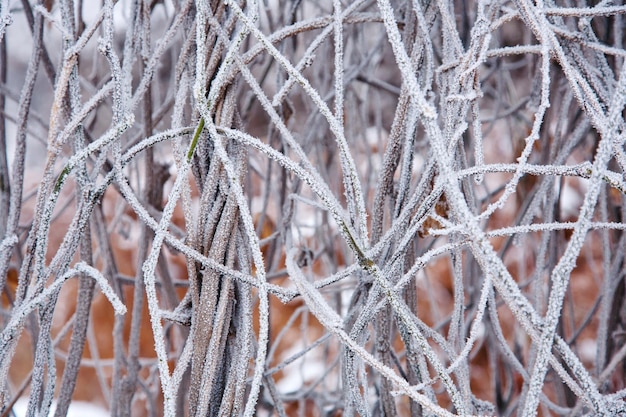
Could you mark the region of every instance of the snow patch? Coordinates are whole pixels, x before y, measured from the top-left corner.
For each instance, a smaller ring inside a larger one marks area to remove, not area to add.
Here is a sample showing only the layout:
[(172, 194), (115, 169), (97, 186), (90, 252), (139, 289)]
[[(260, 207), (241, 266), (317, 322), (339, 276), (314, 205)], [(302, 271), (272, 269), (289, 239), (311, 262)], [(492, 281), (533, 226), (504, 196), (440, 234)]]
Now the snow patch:
[[(69, 417), (83, 417), (87, 416), (92, 417), (110, 417), (110, 413), (103, 408), (87, 402), (77, 401), (73, 401), (70, 405), (67, 415)], [(14, 406), (12, 411), (16, 417), (25, 417), (27, 412), (28, 400), (27, 398), (20, 398)], [(49, 416), (53, 416), (56, 409), (56, 404), (55, 401), (52, 405)]]

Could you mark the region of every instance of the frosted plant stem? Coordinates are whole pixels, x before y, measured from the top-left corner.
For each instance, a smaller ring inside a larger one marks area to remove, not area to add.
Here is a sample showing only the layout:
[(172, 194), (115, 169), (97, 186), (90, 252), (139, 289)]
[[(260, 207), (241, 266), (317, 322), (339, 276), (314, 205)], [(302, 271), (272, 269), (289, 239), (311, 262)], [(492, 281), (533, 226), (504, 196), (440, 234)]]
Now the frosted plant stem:
[[(57, 182), (52, 189), (52, 162), (57, 156), (53, 154), (48, 160), (46, 170), (47, 174), (46, 179), (42, 185), (38, 194), (38, 207), (35, 213), (41, 213), (38, 218), (39, 222), (34, 224), (30, 233), (37, 236), (34, 254), (29, 255), (34, 257), (34, 264), (35, 275), (37, 279), (27, 291), (26, 282), (20, 280), (18, 291), (18, 299), (16, 305), (34, 297), (42, 291), (46, 280), (49, 275), (50, 271), (46, 271), (45, 264), (45, 254), (47, 249), (48, 233), (51, 223), (52, 212), (57, 201), (65, 178), (62, 174)], [(66, 252), (60, 250), (56, 255), (51, 265), (60, 265), (61, 272), (69, 262)], [(8, 355), (1, 360), (7, 360), (12, 358), (17, 338), (11, 340), (8, 348), (3, 349)], [(73, 243), (66, 239), (63, 248), (68, 248), (77, 242), (75, 239)], [(74, 234), (65, 237), (76, 238), (80, 235)], [(23, 269), (21, 275), (25, 276), (27, 270)], [(78, 222), (80, 212), (74, 218)], [(129, 126), (123, 125), (121, 128), (122, 131)], [(0, 372), (4, 372), (4, 368), (0, 366)], [(49, 194), (43, 191), (51, 189)], [(90, 212), (90, 209), (86, 209), (85, 213)], [(80, 220), (84, 223), (87, 219)], [(0, 382), (0, 388), (2, 388), (2, 382)], [(53, 270), (57, 268), (50, 268)]]
[(425, 408), (439, 416), (452, 416), (455, 415), (433, 403), (430, 399), (414, 390), (405, 380), (397, 376), (393, 370), (380, 362), (365, 349), (355, 342), (343, 329), (343, 321), (315, 288), (307, 280), (298, 268), (294, 260), (298, 253), (297, 248), (291, 250), (286, 259), (290, 277), (298, 288), (310, 310), (315, 316), (324, 326), (326, 330), (336, 335), (348, 349), (352, 351), (371, 366), (387, 378), (396, 384), (401, 392), (419, 403)]
[[(150, 320), (155, 342), (155, 350), (157, 354), (159, 373), (164, 399), (164, 416), (169, 417), (174, 417), (176, 412), (176, 394), (170, 384), (171, 380), (166, 349), (165, 350), (163, 327), (161, 321), (161, 310), (158, 303), (156, 288), (156, 279), (155, 270), (167, 228), (170, 222), (182, 188), (181, 182), (186, 179), (189, 163), (185, 161), (175, 182), (157, 229), (155, 231), (155, 235), (150, 252), (142, 267), (144, 278), (148, 305), (150, 313)], [(122, 183), (120, 187), (127, 190), (125, 196), (128, 200), (131, 195), (126, 184)]]
[(0, 5), (0, 42), (2, 42), (4, 38), (5, 30), (6, 32), (6, 27), (12, 24), (13, 20), (11, 13), (9, 11), (9, 0), (1, 0)]
[[(313, 100), (320, 112), (327, 120), (336, 140), (340, 153), (341, 159), (347, 170), (344, 170), (343, 176), (346, 183), (346, 190), (348, 197), (352, 202), (348, 204), (350, 209), (352, 203), (357, 211), (351, 214), (356, 217), (354, 221), (358, 224), (357, 229), (361, 235), (352, 237), (363, 247), (368, 247), (367, 229), (366, 222), (367, 217), (363, 193), (361, 187), (357, 169), (348, 147), (342, 123), (332, 113), (319, 94), (302, 75), (293, 66), (250, 21), (236, 4), (231, 2), (230, 5), (234, 10), (253, 35), (263, 44), (265, 48), (288, 73), (292, 77), (296, 78), (302, 87)], [(353, 195), (352, 199), (349, 198)]]
[(480, 218), (485, 219), (492, 215), (497, 209), (501, 209), (504, 205), (507, 199), (513, 195), (519, 182), (522, 177), (522, 172), (521, 167), (526, 165), (535, 143), (539, 138), (540, 130), (542, 126), (546, 111), (550, 105), (549, 101), (550, 81), (550, 59), (548, 46), (542, 43), (541, 80), (541, 100), (539, 108), (535, 113), (532, 130), (530, 134), (525, 140), (525, 145), (520, 156), (517, 158), (518, 166), (513, 178), (507, 182), (503, 195), (495, 202), (490, 204), (481, 214)]
[[(25, 168), (27, 123), (34, 92), (35, 84), (42, 54), (43, 19), (39, 15), (35, 21), (33, 32), (34, 43), (26, 74), (26, 78), (20, 94), (18, 116), (19, 123), (17, 129), (11, 176), (11, 185), (9, 193), (9, 211), (7, 217), (7, 222), (4, 228), (7, 237), (16, 233), (22, 208), (22, 194), (24, 182), (24, 174)], [(11, 250), (5, 250), (0, 255), (0, 291), (4, 288), (11, 254)], [(4, 396), (5, 386), (4, 370), (0, 368), (0, 396)], [(24, 287), (24, 277), (20, 281)], [(4, 403), (0, 399), (0, 404)], [(20, 293), (18, 290), (18, 298)]]
[(461, 415), (467, 414), (465, 404), (452, 380), (435, 353), (428, 343), (426, 339), (412, 321), (410, 311), (406, 305), (393, 290), (393, 287), (383, 275), (377, 265), (370, 261), (365, 260), (364, 269), (373, 276), (377, 284), (381, 286), (383, 294), (387, 297), (389, 305), (407, 328), (412, 336), (416, 341), (422, 353), (426, 356), (433, 367), (437, 375), (442, 381), (457, 412)]
[[(295, 67), (295, 70), (301, 73), (310, 63), (314, 53), (321, 45), (326, 38), (335, 30), (335, 25), (330, 25), (332, 19), (316, 19), (323, 28), (322, 32), (311, 41), (299, 62)], [(292, 77), (287, 79), (278, 92), (273, 96), (272, 105), (276, 106), (284, 101), (287, 95), (297, 81), (297, 78)], [(337, 19), (343, 20), (353, 13), (367, 1), (365, 0), (356, 0), (348, 5), (338, 16), (332, 15), (333, 22)], [(281, 29), (270, 36), (269, 39), (273, 44), (275, 39), (282, 31)], [(307, 26), (307, 22), (301, 26)], [(249, 61), (244, 58), (244, 62)], [(312, 21), (309, 25), (313, 25)]]
[(59, 291), (61, 286), (69, 279), (82, 273), (95, 280), (99, 285), (103, 293), (109, 300), (115, 310), (116, 314), (122, 315), (126, 313), (126, 308), (122, 303), (108, 283), (106, 279), (98, 270), (84, 263), (80, 262), (56, 280), (39, 294), (26, 302), (16, 309), (15, 313), (7, 325), (2, 331), (0, 341), (3, 345), (15, 335), (21, 324), (31, 312), (45, 303), (55, 294)]
[[(232, 277), (242, 282), (257, 287), (258, 281), (249, 275), (240, 272), (229, 268), (205, 256), (193, 248), (184, 243), (170, 233), (164, 231), (164, 240), (174, 248), (204, 266), (227, 276)], [(141, 204), (136, 197), (132, 193), (132, 189), (126, 184), (121, 184), (119, 189), (127, 200), (128, 198), (128, 203), (141, 219), (146, 222), (154, 232), (159, 228), (159, 224)], [(292, 291), (286, 290), (277, 285), (267, 283), (268, 291), (277, 296), (284, 302), (291, 300), (294, 296)]]
[[(527, 332), (531, 333), (535, 327), (527, 319), (532, 319), (537, 325), (540, 321), (536, 312), (529, 305), (517, 286), (485, 237), (466, 203), (453, 173), (451, 158), (445, 147), (442, 134), (436, 123), (436, 112), (426, 101), (421, 93), (415, 76), (410, 69), (406, 52), (401, 46), (400, 36), (393, 18), (393, 11), (388, 1), (384, 0), (379, 0), (378, 3), (381, 10), (391, 45), (399, 67), (418, 105), (417, 107), (421, 114), (421, 119), (430, 138), (434, 154), (437, 161), (448, 203), (452, 211), (464, 226), (467, 234), (472, 240), (471, 250), (485, 272), (494, 274), (494, 284), (511, 309), (513, 313), (521, 322)], [(578, 377), (584, 379), (584, 386), (596, 411), (603, 410), (603, 403), (588, 374), (578, 367), (576, 362), (570, 364)], [(561, 355), (570, 350), (566, 347), (560, 346)]]
[(268, 156), (296, 175), (308, 185), (309, 185), (314, 193), (317, 194), (337, 223), (343, 226), (340, 232), (351, 247), (354, 247), (355, 242), (351, 242), (352, 234), (348, 225), (344, 219), (341, 208), (339, 204), (328, 188), (326, 184), (320, 177), (316, 171), (308, 172), (295, 162), (288, 158), (283, 154), (263, 143), (258, 139), (237, 130), (216, 127), (216, 133), (223, 133), (230, 138), (234, 139), (261, 151)]
[[(79, 285), (79, 293), (77, 301), (77, 311), (79, 319), (75, 323), (72, 333), (66, 366), (63, 372), (62, 380), (55, 416), (61, 417), (67, 414), (74, 390), (86, 339), (86, 335), (89, 323), (90, 310), (95, 288), (95, 282), (87, 277), (81, 275)], [(93, 207), (84, 203), (89, 201), (89, 191), (93, 188), (88, 177), (87, 165), (83, 162), (79, 166), (77, 178), (78, 187), (75, 194), (80, 206), (84, 207), (90, 213)], [(65, 38), (64, 49), (72, 48), (75, 39), (76, 29), (74, 23), (72, 5), (67, 1), (61, 1), (61, 11), (63, 24), (70, 35)], [(71, 111), (72, 115), (81, 109), (81, 97), (79, 85), (78, 66), (74, 65), (70, 80), (69, 90)], [(90, 223), (88, 220), (81, 234), (80, 251), (80, 257), (82, 261), (89, 265), (93, 264)], [(72, 147), (74, 153), (85, 148), (84, 126), (79, 125), (75, 132)]]
[(602, 177), (612, 156), (612, 145), (620, 124), (623, 120), (620, 116), (626, 102), (626, 70), (623, 70), (610, 107), (607, 126), (601, 132), (601, 138), (593, 164), (589, 187), (584, 199), (574, 231), (565, 251), (551, 275), (552, 286), (543, 329), (538, 348), (538, 354), (533, 369), (523, 415), (531, 417), (537, 414), (539, 396), (547, 370), (547, 361), (553, 342), (557, 326), (560, 320), (563, 301), (571, 272), (574, 268), (586, 235), (590, 228), (593, 215), (601, 189)]
[[(254, 263), (257, 275), (260, 305), (259, 306), (260, 315), (259, 320), (260, 324), (258, 346), (253, 379), (250, 393), (244, 411), (244, 416), (249, 417), (253, 415), (260, 390), (262, 377), (265, 371), (267, 348), (269, 333), (269, 303), (264, 264), (253, 222), (247, 202), (235, 171), (220, 141), (220, 136), (214, 123), (210, 120), (207, 126), (210, 134), (214, 138), (215, 152), (222, 163), (229, 179), (229, 185), (233, 188), (246, 234), (251, 246)], [(204, 117), (209, 117), (204, 108), (200, 107)]]
[[(621, 348), (626, 200), (624, 26), (626, 7), (602, 0), (597, 4), (557, 4), (556, 0), (470, 1), (432, 0), (353, 0), (205, 1), (103, 0), (95, 8), (84, 0), (0, 1), (0, 414), (10, 414), (19, 397), (27, 397), (29, 415), (66, 414), (88, 388), (92, 397), (108, 403), (110, 415), (297, 415), (311, 413), (357, 415), (534, 415), (626, 414), (626, 392), (618, 386), (626, 350)], [(590, 337), (597, 342), (594, 365), (586, 359)], [(80, 387), (86, 371), (97, 374), (96, 385)], [(118, 315), (134, 297), (134, 314), (126, 320)], [(144, 350), (145, 338), (154, 338), (156, 355)], [(484, 387), (492, 391), (494, 401), (481, 399)], [(101, 337), (112, 328), (112, 344)]]

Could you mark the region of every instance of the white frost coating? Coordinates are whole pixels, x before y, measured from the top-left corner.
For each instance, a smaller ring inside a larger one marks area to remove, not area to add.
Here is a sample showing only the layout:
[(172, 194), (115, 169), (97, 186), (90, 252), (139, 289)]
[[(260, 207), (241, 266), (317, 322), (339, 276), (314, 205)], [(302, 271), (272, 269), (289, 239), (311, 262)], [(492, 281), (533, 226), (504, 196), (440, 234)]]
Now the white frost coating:
[(104, 277), (99, 271), (83, 262), (78, 262), (74, 268), (68, 270), (63, 276), (56, 280), (48, 287), (37, 295), (31, 298), (27, 298), (13, 313), (9, 322), (0, 335), (0, 342), (2, 345), (11, 340), (23, 325), (23, 322), (29, 314), (42, 305), (51, 297), (59, 292), (65, 281), (81, 273), (84, 273), (98, 282), (104, 294), (111, 303), (116, 313), (121, 315), (125, 314), (127, 310), (125, 306), (117, 296)]
[[(0, 341), (0, 403), (7, 404), (9, 369), (19, 365), (22, 334), (38, 311), (41, 325), (30, 409), (48, 413), (55, 389), (54, 346), (42, 318), (48, 308), (72, 309), (61, 282), (79, 274), (98, 282), (116, 312), (115, 359), (101, 361), (93, 320), (86, 331), (92, 359), (71, 357), (72, 363), (96, 368), (104, 398), (113, 398), (111, 414), (122, 414), (116, 400), (138, 363), (148, 407), (172, 416), (175, 404), (184, 402), (180, 388), (200, 336), (187, 328), (198, 296), (193, 290), (179, 301), (185, 279), (208, 267), (219, 279), (236, 280), (232, 311), (225, 346), (235, 360), (226, 378), (220, 412), (230, 415), (262, 413), (268, 399), (281, 417), (291, 400), (326, 411), (345, 405), (344, 413), (397, 415), (395, 395), (406, 395), (422, 406), (422, 414), (497, 414), (499, 405), (477, 399), (470, 376), (479, 366), (471, 353), (497, 347), (503, 358), (491, 372), (513, 372), (527, 387), (514, 389), (507, 405), (532, 417), (540, 406), (559, 414), (622, 415), (626, 405), (612, 381), (626, 357), (626, 348), (611, 348), (611, 303), (599, 302), (612, 298), (626, 240), (621, 201), (626, 193), (623, 119), (617, 75), (626, 53), (623, 46), (625, 6), (557, 8), (548, 0), (517, 0), (508, 4), (479, 0), (464, 2), (463, 19), (458, 20), (460, 3), (447, 0), (358, 1), (323, 0), (251, 2), (173, 2), (106, 1), (104, 7), (70, 11), (68, 1), (34, 8), (36, 24), (42, 23), (46, 50), (36, 51), (23, 8), (0, 0), (0, 36), (9, 49), (8, 82), (0, 91), (6, 101), (3, 114), (9, 137), (28, 137), (29, 157), (48, 154), (36, 202), (32, 203), (29, 178), (20, 181), (20, 146), (8, 145), (11, 195), (0, 189), (0, 205), (9, 202), (11, 226), (0, 238), (0, 269), (12, 268), (5, 293), (16, 300), (5, 308)], [(124, 348), (122, 306), (112, 289), (132, 283), (128, 272), (102, 277), (119, 269), (119, 251), (136, 255), (137, 234), (114, 234), (120, 218), (151, 231), (143, 270), (157, 360)], [(201, 201), (215, 184), (241, 211), (230, 268), (207, 256), (202, 230), (190, 230), (206, 218)], [(300, 360), (322, 372), (284, 395), (284, 369)], [(146, 162), (172, 163), (159, 185), (146, 179)], [(601, 314), (591, 310), (579, 325), (578, 292), (595, 298)], [(568, 410), (562, 399), (546, 395), (553, 387), (570, 389), (578, 402)], [(582, 183), (579, 202), (570, 207), (567, 184)], [(32, 56), (26, 85), (19, 91), (24, 52)], [(537, 362), (522, 362), (511, 347), (513, 340)], [(602, 38), (600, 22), (613, 22), (614, 40)], [(204, 177), (210, 167), (219, 167), (219, 185)], [(594, 355), (586, 332), (598, 328)], [(273, 319), (288, 314), (288, 324), (277, 330)], [(65, 336), (81, 317), (75, 317), (60, 330)], [(79, 244), (83, 233), (91, 233), (92, 247)], [(537, 45), (495, 46), (534, 39)], [(52, 93), (40, 90), (41, 78), (55, 88)], [(13, 292), (13, 271), (19, 269), (19, 287)], [(154, 190), (163, 201), (150, 207)], [(502, 300), (510, 314), (498, 316)], [(599, 162), (611, 155), (610, 170)], [(41, 157), (24, 172), (40, 168)], [(576, 312), (568, 326), (567, 307)], [(368, 248), (369, 231), (377, 243)], [(611, 248), (598, 255), (596, 245)], [(112, 385), (105, 375), (113, 368)], [(285, 359), (284, 345), (293, 346)]]
[[(209, 101), (205, 100), (203, 84), (199, 86), (202, 90), (198, 91), (199, 82), (194, 87), (198, 108), (206, 124), (207, 129), (212, 137), (216, 155), (220, 160), (227, 174), (229, 184), (235, 195), (239, 211), (248, 240), (251, 245), (252, 255), (257, 276), (257, 287), (259, 291), (259, 338), (254, 370), (254, 374), (244, 412), (244, 416), (252, 416), (255, 410), (266, 364), (267, 345), (269, 341), (269, 311), (268, 288), (265, 275), (265, 268), (256, 233), (248, 205), (239, 181), (239, 177), (223, 147), (220, 136), (210, 114), (213, 94), (221, 89), (222, 85), (225, 66), (223, 66), (217, 74), (209, 92)], [(227, 54), (226, 66), (231, 65), (236, 48), (245, 38), (249, 30), (254, 27), (252, 23), (257, 19), (257, 4), (254, 0), (248, 5), (250, 14), (246, 15), (236, 4), (230, 4), (236, 11), (241, 19), (246, 23), (246, 27), (238, 33), (236, 42), (232, 43)], [(196, 4), (200, 12), (199, 20), (207, 19), (208, 13), (204, 10), (205, 6)], [(203, 38), (205, 34), (197, 34), (199, 39)], [(197, 53), (203, 55), (203, 46)], [(199, 60), (196, 68), (201, 68)]]
[[(486, 273), (494, 275), (494, 283), (513, 312), (515, 316), (522, 320), (529, 313), (533, 316), (537, 313), (527, 304), (524, 296), (520, 293), (516, 283), (511, 278), (501, 260), (497, 258), (490, 244), (486, 241), (485, 236), (478, 226), (476, 219), (470, 211), (459, 188), (457, 183), (452, 181), (449, 173), (454, 171), (449, 154), (446, 151), (443, 137), (438, 127), (427, 114), (423, 121), (427, 132), (431, 138), (431, 142), (440, 170), (448, 202), (454, 214), (467, 228), (468, 234), (472, 240), (472, 251)], [(378, 2), (392, 48), (404, 80), (414, 94), (420, 109), (424, 113), (425, 100), (419, 89), (415, 76), (408, 65), (408, 60), (399, 35), (393, 16), (393, 11), (388, 1), (380, 0)], [(587, 373), (581, 371), (578, 361), (574, 360), (571, 364), (578, 377), (584, 381), (595, 410), (598, 411), (604, 408), (597, 391), (593, 386)], [(548, 57), (547, 45), (554, 46), (554, 42), (547, 41), (542, 44), (544, 52), (542, 100), (544, 111), (548, 104), (546, 90)], [(530, 394), (538, 401), (539, 396), (536, 390)], [(525, 327), (527, 331), (531, 331), (532, 327)], [(547, 355), (544, 354), (542, 359), (546, 360)], [(541, 382), (544, 375), (541, 371)], [(529, 149), (529, 142), (525, 148)], [(571, 357), (567, 353), (568, 361)], [(570, 350), (566, 348), (565, 353)]]
[(590, 228), (592, 219), (601, 189), (603, 175), (612, 156), (612, 144), (615, 137), (618, 133), (619, 125), (623, 123), (621, 114), (626, 102), (626, 65), (620, 74), (619, 83), (614, 93), (608, 118), (608, 124), (601, 129), (601, 138), (593, 165), (589, 186), (582, 205), (577, 223), (567, 248), (551, 274), (552, 288), (537, 357), (533, 368), (527, 400), (523, 413), (524, 416), (536, 416), (539, 398), (547, 368), (547, 364), (556, 330), (561, 315), (561, 311), (571, 273), (576, 265), (576, 261), (583, 245), (585, 237)]
[(80, 272), (84, 273), (94, 279), (100, 287), (103, 293), (111, 303), (117, 315), (122, 315), (126, 314), (127, 310), (126, 306), (121, 301), (102, 273), (93, 267), (84, 262), (80, 262), (75, 265), (75, 269)]
[(18, 239), (17, 235), (13, 234), (4, 238), (0, 244), (0, 251), (8, 250), (8, 248), (10, 248), (14, 246), (14, 245), (18, 243)]
[(33, 9), (33, 11), (40, 14), (46, 18), (50, 22), (54, 25), (56, 29), (60, 31), (63, 36), (64, 40), (71, 40), (72, 36), (66, 29), (63, 24), (59, 19), (59, 17), (52, 14), (45, 8), (41, 5), (36, 5)]
[(0, 42), (2, 42), (7, 26), (10, 26), (13, 22), (12, 16), (9, 12), (9, 4), (8, 0), (1, 0), (0, 5)]
[[(150, 320), (155, 342), (155, 350), (157, 354), (159, 373), (164, 399), (164, 416), (169, 417), (174, 417), (176, 413), (176, 407), (175, 403), (176, 397), (175, 387), (172, 387), (167, 354), (165, 346), (164, 335), (156, 289), (156, 278), (155, 274), (156, 266), (167, 229), (172, 217), (175, 206), (180, 196), (181, 184), (186, 177), (189, 166), (185, 159), (180, 175), (176, 179), (157, 229), (155, 231), (155, 236), (151, 250), (142, 267), (150, 316)], [(128, 189), (125, 198), (134, 200), (135, 198)], [(142, 220), (147, 223), (146, 219)]]
[(297, 266), (295, 260), (298, 255), (298, 248), (292, 248), (286, 258), (287, 268), (291, 278), (300, 292), (312, 313), (317, 317), (323, 315), (325, 320), (324, 322), (328, 330), (343, 328), (343, 320), (328, 304), (320, 293), (318, 289), (313, 286), (304, 276)]
[[(343, 125), (330, 110), (319, 94), (302, 75), (272, 44), (246, 17), (237, 4), (232, 3), (231, 6), (251, 32), (264, 46), (267, 51), (289, 72), (290, 76), (294, 77), (312, 99), (320, 112), (327, 120), (337, 142), (344, 167), (343, 178), (347, 185), (346, 190), (349, 200), (349, 206), (355, 203), (357, 212), (352, 214), (357, 216), (359, 235), (353, 237), (363, 247), (368, 247), (367, 230), (366, 220), (367, 216), (363, 194), (355, 163), (348, 147), (344, 132)], [(349, 198), (354, 192), (353, 198)]]
[(265, 273), (265, 267), (254, 225), (247, 202), (240, 184), (238, 176), (221, 142), (217, 128), (204, 107), (200, 107), (201, 114), (208, 119), (207, 128), (214, 139), (215, 152), (222, 163), (229, 179), (229, 184), (235, 195), (237, 202), (240, 216), (243, 222), (244, 228), (250, 243), (257, 276), (257, 287), (259, 291), (259, 320), (260, 324), (258, 346), (253, 379), (249, 396), (244, 411), (244, 416), (251, 417), (254, 413), (261, 387), (262, 380), (266, 365), (267, 345), (269, 341), (269, 311), (268, 288)]
[(353, 340), (343, 329), (343, 321), (339, 316), (328, 304), (314, 287), (308, 283), (295, 263), (294, 258), (297, 254), (297, 249), (293, 248), (286, 260), (291, 275), (290, 276), (301, 289), (304, 290), (303, 295), (312, 312), (328, 331), (336, 335), (346, 346), (357, 354), (362, 359), (398, 386), (398, 390), (403, 394), (408, 396), (419, 403), (425, 408), (439, 416), (453, 416), (453, 414), (435, 404), (427, 397), (421, 394), (407, 383), (403, 378), (398, 377), (396, 373), (390, 368), (380, 362), (365, 349)]

